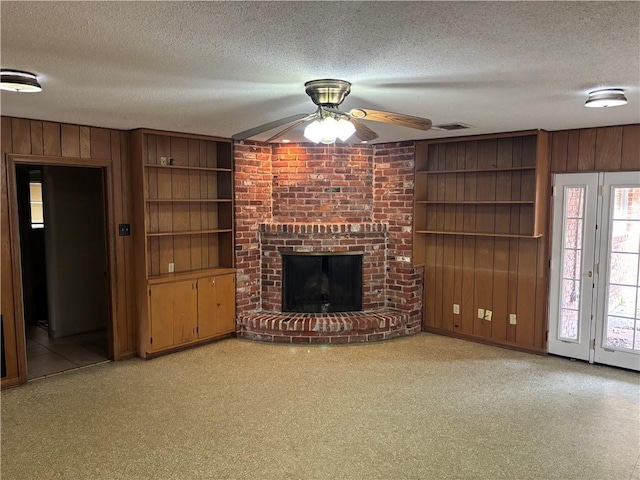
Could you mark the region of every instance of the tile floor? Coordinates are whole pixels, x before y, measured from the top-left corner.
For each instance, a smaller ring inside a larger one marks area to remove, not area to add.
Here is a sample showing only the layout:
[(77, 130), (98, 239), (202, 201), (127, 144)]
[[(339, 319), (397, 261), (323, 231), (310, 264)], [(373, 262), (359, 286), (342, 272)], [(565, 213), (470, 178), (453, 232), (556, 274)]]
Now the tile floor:
[(28, 326), (26, 330), (27, 346), (27, 361), (28, 379), (33, 380), (62, 372), (108, 361), (107, 354), (107, 330), (101, 330), (60, 338), (50, 338), (46, 329), (39, 326)]

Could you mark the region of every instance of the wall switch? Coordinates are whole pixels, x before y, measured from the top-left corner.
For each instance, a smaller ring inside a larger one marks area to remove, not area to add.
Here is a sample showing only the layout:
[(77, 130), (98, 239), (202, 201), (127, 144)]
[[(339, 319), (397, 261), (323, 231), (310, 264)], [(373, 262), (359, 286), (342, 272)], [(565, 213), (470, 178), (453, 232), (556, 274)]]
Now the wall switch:
[(172, 262), (168, 264), (168, 272), (170, 273), (174, 273), (175, 266), (173, 262)]
[(478, 317), (479, 319), (483, 319), (485, 315), (485, 313), (484, 309), (479, 308), (478, 311)]
[(516, 314), (509, 314), (509, 324), (512, 325), (516, 325), (516, 323), (517, 319)]
[(167, 157), (161, 156), (160, 159), (160, 165), (167, 165)]
[(458, 304), (453, 304), (453, 313), (455, 314), (459, 314), (460, 312), (460, 305)]
[(484, 319), (488, 321), (491, 321), (492, 319), (492, 311), (490, 310), (485, 310), (485, 314)]

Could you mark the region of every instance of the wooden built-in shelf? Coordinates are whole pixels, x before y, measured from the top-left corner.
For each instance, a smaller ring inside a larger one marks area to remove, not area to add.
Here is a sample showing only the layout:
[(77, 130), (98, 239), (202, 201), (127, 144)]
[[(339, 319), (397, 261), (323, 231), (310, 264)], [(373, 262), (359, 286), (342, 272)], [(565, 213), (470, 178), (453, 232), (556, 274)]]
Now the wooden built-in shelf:
[(161, 203), (165, 202), (176, 203), (231, 203), (233, 199), (196, 199), (164, 198), (161, 199), (158, 198), (154, 199), (146, 199), (146, 202), (155, 203)]
[(450, 231), (428, 230), (418, 230), (414, 233), (423, 234), (434, 234), (449, 235), (470, 236), (493, 237), (516, 238), (538, 238), (542, 237), (542, 234), (538, 235), (510, 234), (497, 233), (485, 232), (472, 232)]
[(221, 233), (228, 233), (232, 232), (232, 229), (206, 229), (204, 230), (178, 231), (170, 232), (165, 232), (147, 233), (146, 235), (149, 237), (164, 237), (173, 236), (196, 235), (202, 234)]
[(418, 174), (442, 174), (465, 173), (481, 173), (486, 172), (490, 173), (497, 172), (525, 171), (531, 170), (535, 170), (537, 168), (534, 166), (523, 166), (519, 167), (503, 167), (460, 169), (434, 170), (419, 170), (415, 172)]
[[(145, 130), (134, 130), (130, 135), (133, 220), (132, 231), (144, 231), (145, 235), (134, 236), (134, 283), (136, 303), (138, 355), (147, 358), (227, 336), (235, 330), (234, 199), (233, 143), (230, 139), (178, 133)], [(163, 158), (175, 160), (170, 164), (162, 164)]]
[(232, 169), (226, 168), (201, 167), (189, 166), (171, 165), (151, 164), (145, 164), (145, 167), (166, 169), (187, 170), (201, 171), (220, 172), (232, 172)]
[(491, 200), (487, 201), (475, 200), (464, 201), (446, 200), (430, 200), (426, 201), (420, 200), (415, 202), (418, 204), (440, 204), (463, 205), (467, 204), (478, 205), (508, 205), (512, 204), (517, 205), (525, 205), (529, 204), (533, 205), (535, 203), (532, 199), (531, 201), (525, 200), (503, 200), (505, 201), (497, 200), (493, 201)]

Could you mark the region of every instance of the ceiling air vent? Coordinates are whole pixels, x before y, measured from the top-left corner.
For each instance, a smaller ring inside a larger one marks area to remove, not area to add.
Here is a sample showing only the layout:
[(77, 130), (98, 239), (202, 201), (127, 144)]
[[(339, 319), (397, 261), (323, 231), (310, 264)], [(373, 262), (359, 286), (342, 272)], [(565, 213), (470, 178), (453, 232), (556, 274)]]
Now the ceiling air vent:
[(434, 130), (448, 131), (452, 131), (472, 128), (472, 126), (465, 124), (457, 122), (455, 123), (450, 123), (437, 125), (433, 125), (432, 128)]

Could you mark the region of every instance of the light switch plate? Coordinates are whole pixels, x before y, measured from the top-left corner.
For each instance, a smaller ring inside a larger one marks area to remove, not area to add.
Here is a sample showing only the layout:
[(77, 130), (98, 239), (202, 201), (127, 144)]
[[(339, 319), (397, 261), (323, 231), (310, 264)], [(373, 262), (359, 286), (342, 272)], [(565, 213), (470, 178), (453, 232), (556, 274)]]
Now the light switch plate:
[(485, 315), (484, 319), (488, 321), (491, 321), (492, 319), (492, 311), (490, 310), (485, 310)]
[(512, 325), (516, 325), (517, 319), (517, 318), (516, 314), (509, 314), (509, 324)]
[(175, 264), (172, 262), (168, 264), (168, 272), (170, 273), (174, 273), (175, 268)]
[(460, 305), (458, 304), (453, 304), (453, 313), (455, 314), (459, 314), (460, 312)]
[(479, 319), (483, 319), (485, 315), (485, 313), (484, 309), (479, 308), (478, 311), (478, 317)]

